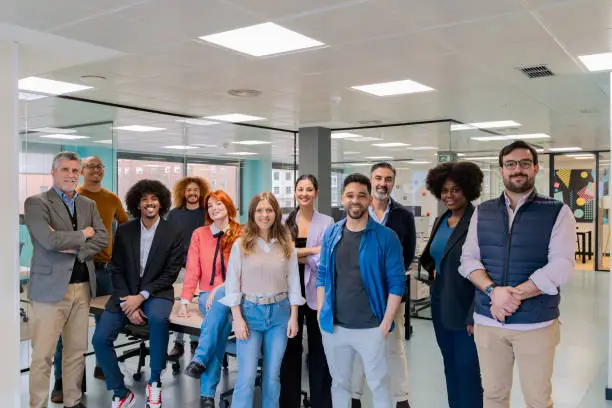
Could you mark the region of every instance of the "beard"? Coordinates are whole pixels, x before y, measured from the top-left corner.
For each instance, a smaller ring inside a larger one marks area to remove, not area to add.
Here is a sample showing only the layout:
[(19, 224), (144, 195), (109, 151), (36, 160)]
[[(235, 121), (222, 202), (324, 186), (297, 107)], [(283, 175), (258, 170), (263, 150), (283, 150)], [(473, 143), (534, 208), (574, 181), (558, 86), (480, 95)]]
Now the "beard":
[(360, 206), (359, 207), (355, 207), (347, 209), (347, 216), (353, 219), (357, 220), (362, 218), (368, 209)]
[[(534, 188), (535, 182), (535, 177), (529, 177), (527, 174), (521, 173), (520, 174), (516, 174), (503, 180), (505, 186), (507, 190), (513, 193), (518, 193), (518, 194), (527, 192)], [(520, 176), (525, 177), (525, 182), (519, 185), (513, 183), (513, 179)]]

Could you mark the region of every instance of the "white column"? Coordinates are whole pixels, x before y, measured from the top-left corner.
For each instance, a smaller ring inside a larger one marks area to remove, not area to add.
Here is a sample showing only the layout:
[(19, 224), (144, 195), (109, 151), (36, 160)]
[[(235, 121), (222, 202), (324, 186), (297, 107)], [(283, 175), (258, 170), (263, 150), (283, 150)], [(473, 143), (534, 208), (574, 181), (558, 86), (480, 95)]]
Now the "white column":
[(0, 348), (2, 355), (2, 361), (0, 365), (0, 397), (3, 406), (20, 407), (20, 334), (19, 311), (19, 232), (18, 172), (19, 152), (18, 119), (18, 47), (16, 43), (8, 42), (0, 42), (0, 173), (2, 196), (0, 203), (0, 259), (2, 263), (2, 271), (0, 275), (0, 337)]
[[(609, 344), (608, 351), (609, 349), (608, 358), (608, 379), (607, 384), (606, 391), (605, 395), (607, 400), (612, 400), (612, 300), (609, 304)], [(610, 139), (612, 144), (612, 95), (611, 93), (610, 106), (611, 117), (610, 130)], [(612, 275), (609, 279), (609, 289), (610, 299), (612, 299)], [(612, 71), (610, 77), (611, 91), (612, 89)], [(609, 235), (612, 231), (612, 227), (608, 229)], [(612, 274), (612, 266), (610, 272)], [(604, 236), (599, 239), (604, 239)]]

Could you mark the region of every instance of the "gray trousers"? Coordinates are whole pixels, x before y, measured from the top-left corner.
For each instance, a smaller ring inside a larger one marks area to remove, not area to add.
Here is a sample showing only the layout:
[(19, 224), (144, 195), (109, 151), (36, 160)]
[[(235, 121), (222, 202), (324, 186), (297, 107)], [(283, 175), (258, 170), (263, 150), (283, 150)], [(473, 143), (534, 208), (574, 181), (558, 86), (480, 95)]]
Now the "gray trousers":
[(334, 334), (322, 331), (322, 338), (326, 356), (332, 378), (332, 399), (334, 408), (351, 408), (351, 381), (355, 357), (359, 357), (363, 363), (367, 383), (373, 395), (373, 408), (392, 408), (392, 402), (390, 391), (390, 382), (387, 357), (387, 343), (380, 328), (376, 327), (371, 329), (348, 329), (338, 326), (334, 326)]

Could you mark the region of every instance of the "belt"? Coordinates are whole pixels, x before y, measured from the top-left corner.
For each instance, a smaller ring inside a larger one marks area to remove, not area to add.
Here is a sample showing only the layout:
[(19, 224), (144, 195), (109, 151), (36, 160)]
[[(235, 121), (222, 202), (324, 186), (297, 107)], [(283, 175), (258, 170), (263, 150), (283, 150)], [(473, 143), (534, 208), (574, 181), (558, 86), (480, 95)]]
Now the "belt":
[(260, 305), (264, 305), (276, 303), (281, 301), (287, 298), (288, 296), (286, 292), (285, 292), (270, 296), (257, 296), (245, 294), (243, 296), (244, 299), (250, 302)]

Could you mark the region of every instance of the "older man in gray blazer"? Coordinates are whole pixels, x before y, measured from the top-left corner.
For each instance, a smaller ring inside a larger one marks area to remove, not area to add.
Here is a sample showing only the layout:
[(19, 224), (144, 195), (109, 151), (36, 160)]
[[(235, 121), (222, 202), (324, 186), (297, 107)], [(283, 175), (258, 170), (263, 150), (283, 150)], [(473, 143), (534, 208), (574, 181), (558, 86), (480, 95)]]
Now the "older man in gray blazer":
[(33, 254), (30, 273), (30, 284), (28, 294), (31, 301), (32, 316), (30, 325), (32, 350), (32, 359), (30, 369), (30, 408), (47, 408), (49, 393), (49, 384), (52, 358), (61, 332), (64, 346), (63, 363), (63, 386), (65, 407), (83, 408), (81, 386), (84, 364), (84, 354), (87, 350), (89, 303), (96, 290), (96, 279), (93, 256), (108, 245), (108, 235), (94, 201), (78, 195), (76, 191), (80, 168), (80, 159), (74, 152), (62, 152), (54, 157), (52, 168), (53, 187), (46, 192), (28, 198), (25, 202), (25, 221), (33, 243)]

